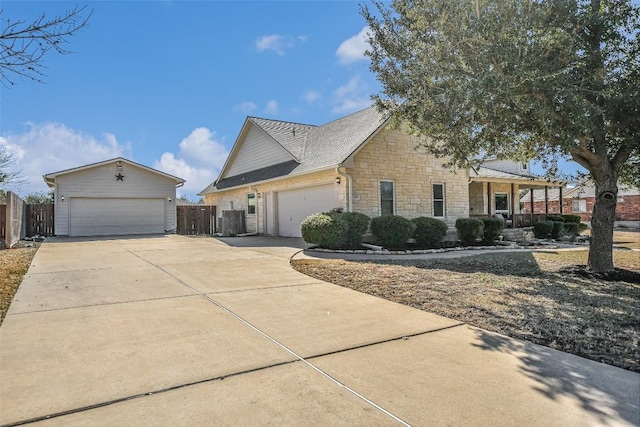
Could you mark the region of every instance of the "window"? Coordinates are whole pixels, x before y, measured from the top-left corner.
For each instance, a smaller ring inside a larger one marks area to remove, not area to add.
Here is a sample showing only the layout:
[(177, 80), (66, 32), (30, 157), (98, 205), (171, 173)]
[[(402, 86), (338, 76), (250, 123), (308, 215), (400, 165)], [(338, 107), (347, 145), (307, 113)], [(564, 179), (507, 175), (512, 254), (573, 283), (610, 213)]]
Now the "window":
[(252, 215), (256, 214), (256, 194), (254, 193), (249, 193), (247, 196), (247, 215)]
[(390, 181), (380, 181), (380, 211), (382, 216), (387, 215), (394, 215), (394, 183)]
[(444, 184), (432, 184), (433, 204), (433, 217), (445, 217), (445, 209), (444, 188)]
[(522, 170), (526, 171), (528, 167), (527, 163), (522, 163)]
[(509, 213), (508, 193), (495, 193), (495, 212), (498, 213)]
[(573, 200), (572, 203), (572, 212), (575, 213), (585, 213), (586, 211), (586, 200)]

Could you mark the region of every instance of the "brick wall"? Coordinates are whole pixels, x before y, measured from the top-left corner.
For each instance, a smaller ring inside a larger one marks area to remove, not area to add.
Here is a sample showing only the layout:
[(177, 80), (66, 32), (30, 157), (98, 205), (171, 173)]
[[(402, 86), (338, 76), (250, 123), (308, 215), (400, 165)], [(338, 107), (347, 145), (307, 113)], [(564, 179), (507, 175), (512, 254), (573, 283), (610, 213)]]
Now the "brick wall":
[[(631, 195), (629, 196), (620, 196), (616, 206), (615, 221), (640, 221), (640, 195)], [(563, 199), (563, 214), (575, 214), (580, 216), (582, 220), (586, 222), (591, 221), (591, 215), (595, 201), (593, 197), (578, 199), (571, 198)], [(584, 213), (573, 213), (573, 201), (584, 200), (586, 208)], [(534, 213), (545, 213), (545, 201), (534, 201)], [(550, 214), (556, 214), (560, 212), (559, 207), (559, 201), (548, 201)], [(530, 213), (530, 202), (526, 201), (524, 204), (524, 213)]]

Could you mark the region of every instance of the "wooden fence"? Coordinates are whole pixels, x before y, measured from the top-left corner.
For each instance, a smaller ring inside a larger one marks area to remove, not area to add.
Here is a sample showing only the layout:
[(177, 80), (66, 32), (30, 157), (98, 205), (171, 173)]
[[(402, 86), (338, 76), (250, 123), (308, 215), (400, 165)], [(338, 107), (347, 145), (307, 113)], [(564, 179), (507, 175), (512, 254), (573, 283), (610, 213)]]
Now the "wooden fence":
[(48, 237), (55, 235), (54, 226), (54, 204), (26, 204), (26, 236), (36, 236), (36, 235)]
[(208, 205), (187, 205), (185, 206), (176, 206), (177, 220), (177, 234), (186, 235), (213, 235), (216, 231), (216, 207)]

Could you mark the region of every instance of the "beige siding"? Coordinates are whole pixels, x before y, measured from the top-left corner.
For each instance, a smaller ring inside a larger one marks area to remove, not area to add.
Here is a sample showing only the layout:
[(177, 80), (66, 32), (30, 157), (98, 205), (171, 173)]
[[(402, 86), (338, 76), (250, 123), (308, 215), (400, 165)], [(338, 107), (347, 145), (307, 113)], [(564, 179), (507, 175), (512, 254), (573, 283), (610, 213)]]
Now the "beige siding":
[[(170, 178), (125, 163), (121, 172), (124, 176), (123, 182), (115, 180), (117, 172), (115, 162), (62, 175), (56, 177), (55, 227), (57, 235), (69, 235), (69, 199), (75, 197), (114, 198), (163, 198), (165, 203), (166, 230), (172, 230), (176, 229), (175, 188), (175, 181)], [(66, 201), (60, 200), (63, 195)], [(171, 197), (171, 202), (167, 201)]]
[(527, 167), (526, 169), (523, 168), (521, 163), (510, 160), (489, 160), (482, 163), (485, 167), (511, 173), (522, 175), (530, 175), (529, 169), (530, 167), (529, 162), (526, 163)]
[(294, 159), (289, 153), (262, 130), (252, 125), (249, 129), (237, 152), (235, 153), (231, 163), (222, 178), (234, 176), (268, 166), (292, 160)]
[(384, 180), (394, 181), (395, 199), (395, 214), (410, 218), (425, 216), (433, 216), (432, 197), (432, 183), (443, 183), (445, 190), (445, 221), (452, 225), (457, 218), (469, 216), (468, 171), (459, 171), (455, 174), (441, 166), (443, 161), (414, 149), (416, 142), (412, 136), (387, 128), (373, 138), (354, 158), (354, 167), (347, 170), (354, 180), (353, 187), (354, 197), (352, 210), (375, 217), (380, 215), (379, 181)]
[[(282, 191), (310, 187), (331, 183), (334, 187), (334, 207), (346, 209), (347, 205), (346, 193), (347, 186), (342, 177), (342, 183), (338, 184), (334, 181), (338, 175), (332, 170), (318, 172), (297, 176), (293, 176), (288, 178), (255, 185), (243, 187), (236, 189), (204, 195), (205, 203), (217, 206), (217, 214), (220, 219), (223, 210), (229, 210), (231, 201), (235, 210), (246, 210), (247, 204), (247, 194), (255, 189), (259, 194), (257, 201), (257, 215), (246, 215), (246, 226), (249, 233), (257, 232), (261, 234), (265, 234), (265, 217), (273, 218), (274, 222), (278, 222), (277, 207), (277, 192)], [(277, 227), (273, 228), (274, 224), (269, 224), (267, 228), (267, 234), (277, 234)], [(271, 211), (265, 213), (265, 200), (267, 208)]]

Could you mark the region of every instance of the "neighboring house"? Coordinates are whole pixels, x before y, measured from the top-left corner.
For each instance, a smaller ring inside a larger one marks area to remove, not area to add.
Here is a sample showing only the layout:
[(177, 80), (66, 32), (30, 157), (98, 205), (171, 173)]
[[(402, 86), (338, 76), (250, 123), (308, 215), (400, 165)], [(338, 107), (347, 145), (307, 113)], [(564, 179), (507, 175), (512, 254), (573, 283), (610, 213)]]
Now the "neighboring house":
[(495, 161), (494, 167), (506, 170), (501, 172), (485, 167), (475, 171), (460, 170), (455, 173), (442, 167), (443, 161), (416, 149), (418, 139), (388, 125), (374, 106), (320, 126), (249, 117), (245, 121), (218, 179), (201, 192), (206, 204), (217, 205), (218, 217), (226, 210), (244, 210), (247, 232), (284, 236), (300, 236), (300, 222), (309, 215), (337, 208), (366, 214), (371, 217), (394, 214), (410, 218), (425, 216), (442, 219), (452, 226), (457, 218), (473, 215), (491, 215), (498, 211), (511, 215), (519, 213), (519, 205), (513, 206), (520, 188), (541, 188), (552, 184), (522, 173), (521, 166), (508, 162)]
[[(562, 212), (565, 214), (575, 214), (580, 216), (583, 222), (590, 222), (595, 200), (595, 188), (592, 182), (588, 182), (565, 189), (562, 195)], [(640, 222), (640, 189), (621, 185), (618, 192), (615, 219), (616, 222)], [(560, 213), (560, 195), (558, 189), (553, 189), (548, 192), (547, 196), (549, 209), (549, 213)], [(535, 190), (533, 194), (534, 198), (533, 202), (534, 212), (544, 212), (544, 191)], [(530, 194), (526, 194), (520, 199), (526, 213), (531, 212), (531, 201)]]
[(44, 175), (44, 179), (48, 186), (54, 189), (55, 205), (55, 231), (57, 236), (80, 236), (146, 234), (174, 231), (176, 227), (176, 187), (182, 186), (185, 180), (136, 163), (118, 156), (117, 158)]

